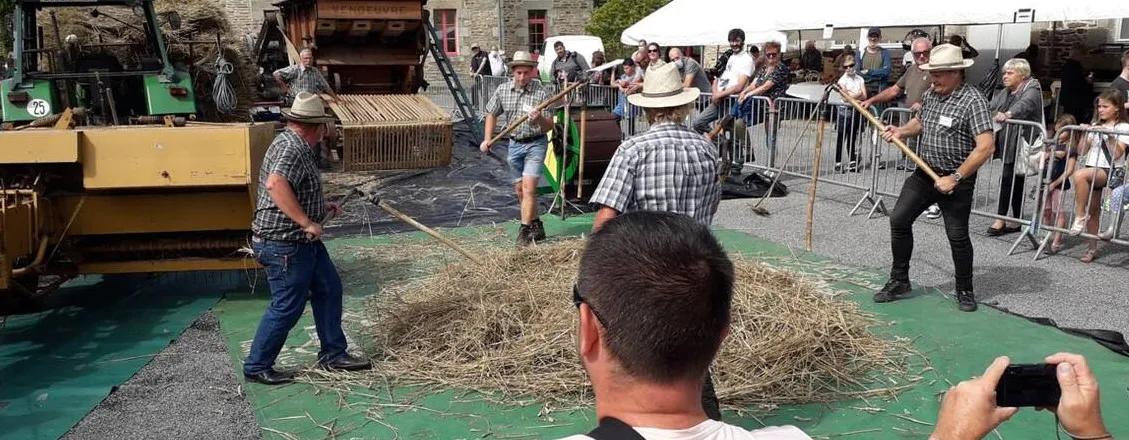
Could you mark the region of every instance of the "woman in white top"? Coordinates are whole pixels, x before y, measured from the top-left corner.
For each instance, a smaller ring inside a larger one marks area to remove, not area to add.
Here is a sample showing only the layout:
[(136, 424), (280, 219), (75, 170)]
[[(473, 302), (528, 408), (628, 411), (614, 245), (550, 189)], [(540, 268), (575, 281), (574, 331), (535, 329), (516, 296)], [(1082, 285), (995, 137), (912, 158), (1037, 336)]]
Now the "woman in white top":
[[(835, 172), (858, 172), (858, 162), (859, 158), (855, 148), (857, 139), (862, 126), (862, 118), (853, 108), (845, 106), (837, 106), (837, 135), (835, 163)], [(836, 83), (852, 98), (860, 102), (867, 100), (867, 93), (864, 78), (858, 75), (855, 57), (851, 55), (843, 56), (841, 67), (844, 73)], [(845, 170), (842, 163), (843, 142), (847, 142), (850, 158)]]
[[(1106, 186), (1108, 177), (1113, 169), (1125, 166), (1127, 145), (1129, 147), (1129, 117), (1124, 107), (1125, 99), (1121, 92), (1111, 90), (1101, 94), (1096, 101), (1094, 125), (1082, 125), (1082, 129), (1099, 128), (1116, 131), (1124, 134), (1111, 135), (1095, 133), (1083, 134), (1078, 143), (1079, 164), (1080, 168), (1071, 176), (1075, 190), (1075, 220), (1070, 231), (1071, 235), (1078, 235), (1084, 230), (1096, 235), (1100, 218), (1099, 212), (1102, 192)], [(1080, 258), (1084, 262), (1091, 262), (1097, 254), (1097, 240), (1091, 240), (1088, 251)]]

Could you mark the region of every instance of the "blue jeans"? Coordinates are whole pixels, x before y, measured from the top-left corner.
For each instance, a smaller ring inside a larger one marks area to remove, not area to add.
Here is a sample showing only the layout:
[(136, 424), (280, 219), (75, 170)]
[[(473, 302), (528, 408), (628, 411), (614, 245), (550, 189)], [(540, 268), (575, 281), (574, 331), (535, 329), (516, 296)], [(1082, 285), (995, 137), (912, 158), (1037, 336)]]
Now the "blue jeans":
[(507, 159), (511, 172), (512, 182), (517, 183), (521, 182), (523, 177), (532, 177), (537, 178), (541, 176), (543, 166), (547, 152), (547, 138), (543, 135), (537, 137), (535, 141), (531, 142), (519, 142), (511, 139), (508, 149), (508, 155)]
[(303, 313), (307, 299), (311, 303), (316, 331), (322, 347), (318, 355), (318, 362), (333, 362), (346, 353), (347, 343), (341, 324), (343, 296), (342, 283), (323, 243), (318, 241), (308, 243), (268, 240), (253, 238), (253, 249), (257, 260), (266, 270), (272, 300), (262, 318), (243, 368), (245, 374), (257, 374), (271, 369), (283, 346), (290, 331), (296, 324)]

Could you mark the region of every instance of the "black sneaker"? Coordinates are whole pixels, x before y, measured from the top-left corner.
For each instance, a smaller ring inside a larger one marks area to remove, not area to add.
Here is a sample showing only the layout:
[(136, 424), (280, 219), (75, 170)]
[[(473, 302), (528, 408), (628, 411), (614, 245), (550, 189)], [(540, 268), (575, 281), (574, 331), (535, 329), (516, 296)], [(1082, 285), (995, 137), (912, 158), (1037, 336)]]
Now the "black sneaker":
[(882, 303), (891, 302), (897, 300), (897, 296), (910, 293), (912, 290), (910, 283), (906, 281), (895, 280), (891, 279), (885, 284), (881, 290), (874, 295), (873, 300), (877, 303)]
[(958, 303), (958, 307), (961, 311), (970, 312), (977, 310), (978, 306), (972, 291), (957, 291), (956, 295)]
[(533, 240), (533, 231), (531, 226), (522, 224), (519, 230), (517, 241), (517, 246), (525, 246), (531, 244)]
[(546, 235), (542, 221), (539, 218), (534, 220), (531, 225), (532, 233), (532, 239), (535, 241), (542, 241), (546, 239)]

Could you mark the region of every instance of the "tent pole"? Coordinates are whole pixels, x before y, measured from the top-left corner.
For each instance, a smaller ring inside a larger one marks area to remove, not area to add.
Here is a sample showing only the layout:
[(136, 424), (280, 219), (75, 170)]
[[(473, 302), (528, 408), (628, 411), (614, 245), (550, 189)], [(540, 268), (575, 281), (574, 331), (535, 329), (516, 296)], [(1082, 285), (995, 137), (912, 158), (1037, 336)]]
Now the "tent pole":
[(996, 63), (998, 64), (1000, 57), (1000, 52), (1002, 44), (1003, 24), (998, 24), (998, 31), (995, 58)]

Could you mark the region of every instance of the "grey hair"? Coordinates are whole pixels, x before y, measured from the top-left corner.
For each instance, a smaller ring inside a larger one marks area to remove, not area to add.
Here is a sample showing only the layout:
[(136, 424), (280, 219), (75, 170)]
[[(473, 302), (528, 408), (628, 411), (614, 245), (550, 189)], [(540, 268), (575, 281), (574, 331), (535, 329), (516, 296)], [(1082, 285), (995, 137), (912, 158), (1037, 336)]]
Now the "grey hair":
[(299, 55), (302, 56), (300, 55), (310, 54), (311, 56), (313, 55), (312, 50), (308, 48), (305, 48), (301, 50)]
[(932, 42), (928, 38), (922, 37), (914, 39), (911, 43), (911, 50), (920, 43), (924, 43), (926, 45), (926, 49), (928, 50), (932, 49)]
[(1024, 79), (1030, 78), (1032, 74), (1030, 65), (1027, 60), (1019, 58), (1013, 58), (1006, 62), (1003, 67), (1004, 70), (1012, 70)]

